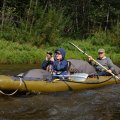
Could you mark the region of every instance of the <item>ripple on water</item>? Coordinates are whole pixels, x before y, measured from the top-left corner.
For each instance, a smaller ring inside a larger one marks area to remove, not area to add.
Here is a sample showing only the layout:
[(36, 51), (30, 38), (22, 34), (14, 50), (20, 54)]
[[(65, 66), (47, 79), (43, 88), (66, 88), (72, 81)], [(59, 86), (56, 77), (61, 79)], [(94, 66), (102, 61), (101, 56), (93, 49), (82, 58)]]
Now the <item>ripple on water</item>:
[[(62, 120), (60, 119), (67, 120), (119, 120), (120, 118), (120, 85), (110, 85), (112, 86), (108, 86), (97, 89), (83, 90), (84, 91), (75, 92), (73, 91), (56, 93), (46, 94), (42, 94), (34, 95), (36, 94), (30, 95), (23, 95), (8, 97), (4, 96), (0, 96), (0, 120)], [(14, 74), (13, 72), (11, 73), (13, 67), (8, 66), (12, 69), (8, 69), (7, 73)], [(19, 71), (16, 71), (16, 69), (14, 69), (15, 73), (19, 73)], [(17, 69), (20, 67), (22, 66), (17, 66)], [(4, 68), (1, 68), (3, 71), (4, 72)], [(20, 72), (22, 71), (21, 67)], [(31, 66), (27, 67), (30, 68), (30, 67)]]
[(120, 85), (116, 86), (117, 85), (112, 85), (114, 86), (105, 87), (98, 89), (87, 90), (79, 92), (69, 92), (48, 94), (32, 95), (23, 96), (5, 97), (1, 97), (0, 102), (0, 119), (6, 120), (27, 119), (31, 120), (36, 119), (40, 119), (47, 120), (45, 119), (52, 120), (59, 120), (63, 119), (66, 120), (70, 119), (77, 120), (84, 120), (109, 119), (107, 118), (112, 119), (119, 120), (120, 114), (120, 95), (118, 91), (120, 89)]

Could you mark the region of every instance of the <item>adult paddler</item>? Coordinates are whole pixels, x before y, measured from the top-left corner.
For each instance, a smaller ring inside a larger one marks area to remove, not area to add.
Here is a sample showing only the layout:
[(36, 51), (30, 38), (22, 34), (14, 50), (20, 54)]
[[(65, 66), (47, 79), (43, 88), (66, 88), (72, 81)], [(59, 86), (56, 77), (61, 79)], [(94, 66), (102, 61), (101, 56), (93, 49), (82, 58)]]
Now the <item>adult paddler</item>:
[(97, 72), (99, 76), (107, 76), (112, 75), (109, 73), (114, 73), (115, 69), (114, 70), (114, 65), (112, 61), (109, 57), (106, 57), (105, 50), (103, 49), (99, 49), (98, 51), (98, 55), (97, 62), (98, 62), (107, 69), (108, 70), (106, 70), (95, 62), (93, 60), (91, 56), (89, 56), (89, 63), (94, 66), (95, 66)]

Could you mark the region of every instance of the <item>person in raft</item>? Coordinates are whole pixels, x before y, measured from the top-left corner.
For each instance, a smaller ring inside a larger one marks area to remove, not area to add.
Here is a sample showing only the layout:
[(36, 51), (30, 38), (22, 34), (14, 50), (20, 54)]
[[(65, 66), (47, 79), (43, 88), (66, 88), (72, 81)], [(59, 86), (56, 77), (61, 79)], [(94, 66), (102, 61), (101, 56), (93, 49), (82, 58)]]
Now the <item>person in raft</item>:
[(46, 70), (50, 72), (51, 72), (53, 68), (52, 69), (53, 65), (54, 59), (52, 55), (52, 52), (48, 51), (46, 57), (47, 58), (43, 61), (42, 65), (42, 69)]
[(66, 59), (65, 61), (65, 55), (66, 53), (64, 49), (62, 48), (58, 48), (60, 49), (55, 50), (54, 58), (53, 69), (53, 79), (57, 78), (63, 80), (67, 78), (68, 73), (67, 68), (68, 70), (68, 63)]
[(89, 63), (95, 67), (97, 72), (99, 76), (109, 76), (112, 74), (109, 74), (115, 71), (114, 69), (114, 65), (111, 59), (107, 57), (106, 58), (105, 51), (104, 49), (99, 49), (98, 51), (98, 55), (97, 62), (101, 63), (100, 64), (108, 69), (107, 71), (103, 68), (93, 61), (91, 56), (89, 56)]

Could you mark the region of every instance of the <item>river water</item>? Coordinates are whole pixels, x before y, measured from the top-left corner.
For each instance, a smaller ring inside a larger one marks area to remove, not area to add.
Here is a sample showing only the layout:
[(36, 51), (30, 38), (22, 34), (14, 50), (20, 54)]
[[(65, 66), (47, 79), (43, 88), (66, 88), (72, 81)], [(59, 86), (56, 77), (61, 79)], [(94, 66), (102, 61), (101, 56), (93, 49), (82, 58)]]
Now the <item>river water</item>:
[[(109, 85), (111, 86), (102, 87), (102, 88), (86, 90), (77, 92), (73, 91), (55, 93), (43, 94), (17, 94), (13, 96), (4, 96), (0, 94), (0, 120), (120, 120), (120, 85)], [(28, 70), (34, 68), (39, 68), (39, 65), (0, 65), (0, 74), (12, 75), (27, 71)]]

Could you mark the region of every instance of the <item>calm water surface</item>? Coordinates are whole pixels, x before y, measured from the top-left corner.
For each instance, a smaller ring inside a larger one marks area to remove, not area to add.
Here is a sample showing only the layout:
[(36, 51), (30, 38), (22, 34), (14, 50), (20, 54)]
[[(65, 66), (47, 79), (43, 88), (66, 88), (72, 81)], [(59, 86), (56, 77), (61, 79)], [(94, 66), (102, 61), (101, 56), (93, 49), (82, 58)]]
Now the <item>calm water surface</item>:
[[(112, 86), (108, 86), (97, 89), (86, 90), (77, 92), (72, 92), (74, 91), (56, 93), (44, 94), (22, 94), (11, 96), (11, 97), (0, 95), (0, 120), (120, 120), (120, 85), (110, 85)], [(12, 75), (27, 71), (28, 70), (32, 68), (39, 68), (39, 65), (0, 65), (0, 74)]]

